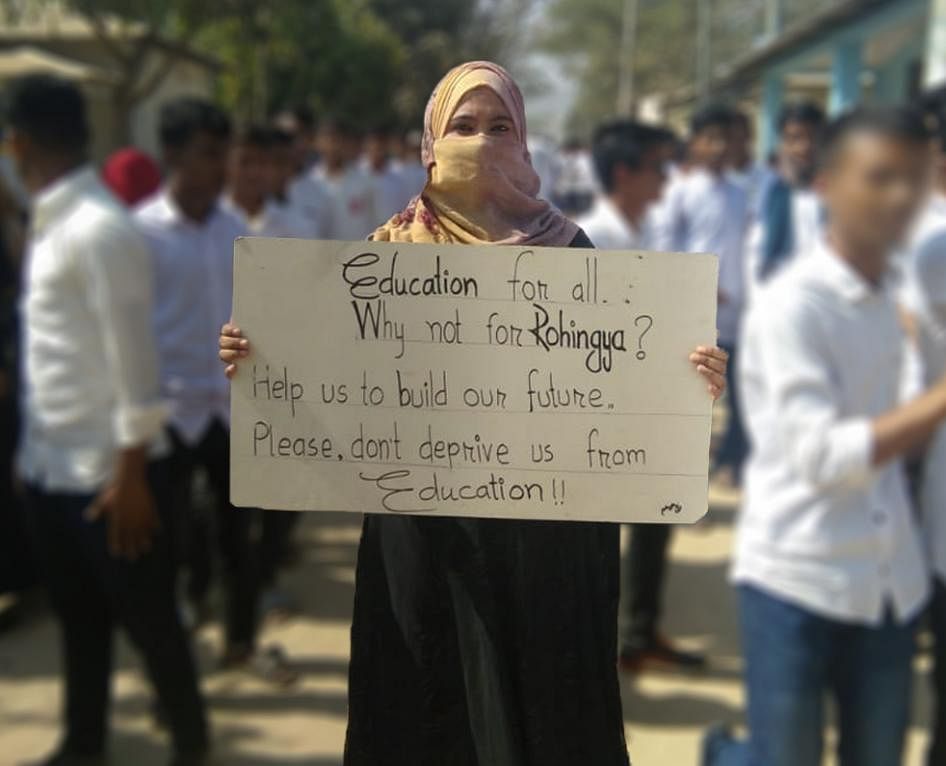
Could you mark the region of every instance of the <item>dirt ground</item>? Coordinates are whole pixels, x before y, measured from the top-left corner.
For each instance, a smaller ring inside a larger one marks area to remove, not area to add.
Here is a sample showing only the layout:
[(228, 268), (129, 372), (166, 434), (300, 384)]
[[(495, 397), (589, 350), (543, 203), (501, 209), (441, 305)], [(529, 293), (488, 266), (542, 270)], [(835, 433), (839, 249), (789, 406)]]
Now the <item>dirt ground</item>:
[[(346, 683), (349, 625), (360, 518), (354, 515), (309, 513), (299, 529), (305, 556), (286, 582), (303, 607), (298, 617), (280, 625), (267, 625), (263, 641), (282, 643), (302, 672), (301, 683), (290, 691), (276, 691), (245, 675), (215, 671), (213, 659), (220, 644), (220, 632), (213, 623), (198, 634), (198, 649), (215, 738), (215, 762), (229, 766), (340, 765), (346, 718)], [(698, 525), (679, 529), (674, 538), (665, 630), (686, 646), (709, 654), (711, 667), (699, 676), (651, 675), (621, 681), (629, 748), (635, 766), (697, 766), (700, 735), (706, 726), (717, 721), (740, 723), (742, 715), (741, 662), (736, 635), (733, 594), (725, 581), (736, 497), (714, 490), (710, 515)], [(28, 764), (45, 754), (56, 741), (60, 686), (55, 626), (46, 609), (39, 608), (24, 624), (0, 635), (0, 766)], [(113, 708), (112, 763), (124, 766), (160, 766), (166, 762), (164, 735), (154, 728), (149, 710), (150, 696), (135, 655), (124, 642), (116, 659)], [(917, 662), (915, 721), (910, 733), (907, 766), (921, 766), (929, 704), (927, 690), (928, 658), (922, 653)]]

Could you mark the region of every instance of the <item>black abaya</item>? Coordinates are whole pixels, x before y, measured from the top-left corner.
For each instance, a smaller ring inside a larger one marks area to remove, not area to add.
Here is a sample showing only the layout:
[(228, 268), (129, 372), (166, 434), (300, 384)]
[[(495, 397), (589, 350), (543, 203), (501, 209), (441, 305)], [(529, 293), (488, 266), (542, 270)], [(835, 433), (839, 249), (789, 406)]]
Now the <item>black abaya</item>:
[[(616, 629), (619, 577), (619, 532), (616, 524), (367, 515), (358, 558), (352, 640), (345, 766), (628, 766), (616, 665)], [(591, 246), (582, 232), (571, 246)]]

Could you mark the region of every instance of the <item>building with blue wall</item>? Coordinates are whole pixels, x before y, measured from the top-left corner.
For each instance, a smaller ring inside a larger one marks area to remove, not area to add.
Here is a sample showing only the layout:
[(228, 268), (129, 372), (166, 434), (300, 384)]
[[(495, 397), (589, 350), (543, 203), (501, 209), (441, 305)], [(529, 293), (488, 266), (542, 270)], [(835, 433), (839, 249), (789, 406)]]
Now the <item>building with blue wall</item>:
[(827, 0), (822, 9), (784, 29), (777, 29), (744, 55), (715, 69), (712, 87), (714, 96), (758, 104), (759, 150), (765, 154), (775, 145), (777, 114), (787, 99), (806, 97), (821, 103), (833, 114), (859, 103), (900, 103), (918, 99), (924, 90), (946, 82), (946, 0)]

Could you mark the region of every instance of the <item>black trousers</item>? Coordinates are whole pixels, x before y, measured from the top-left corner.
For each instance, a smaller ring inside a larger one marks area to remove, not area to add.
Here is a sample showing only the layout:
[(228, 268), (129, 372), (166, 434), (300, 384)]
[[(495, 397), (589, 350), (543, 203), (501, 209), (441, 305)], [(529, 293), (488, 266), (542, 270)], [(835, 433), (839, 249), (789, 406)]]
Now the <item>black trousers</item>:
[(147, 554), (133, 562), (112, 556), (108, 551), (106, 521), (88, 521), (84, 515), (95, 495), (51, 493), (34, 486), (27, 491), (28, 512), (38, 557), (61, 629), (65, 679), (65, 748), (72, 754), (98, 755), (105, 750), (114, 627), (121, 624), (143, 656), (146, 669), (170, 724), (175, 748), (180, 753), (199, 753), (207, 748), (207, 723), (194, 663), (187, 637), (179, 621), (175, 595), (175, 577), (171, 538), (173, 521), (168, 500), (166, 464), (152, 466), (152, 483), (163, 525)]
[(291, 511), (268, 510), (262, 513), (260, 525), (259, 548), (259, 573), (261, 588), (270, 588), (276, 585), (280, 568), (285, 564), (288, 554), (290, 538), (302, 514)]
[(631, 528), (630, 544), (622, 562), (622, 585), (619, 606), (619, 651), (623, 653), (648, 648), (655, 639), (660, 616), (669, 544), (673, 526), (661, 524), (633, 524)]
[[(208, 530), (215, 527), (218, 546), (224, 568), (225, 614), (225, 631), (227, 646), (231, 649), (252, 649), (255, 644), (258, 622), (259, 580), (256, 550), (252, 540), (253, 521), (257, 510), (236, 508), (229, 503), (229, 433), (221, 421), (215, 421), (196, 445), (188, 445), (172, 429), (171, 436), (174, 447), (171, 459), (172, 482), (174, 503), (181, 530), (179, 541), (183, 561), (191, 579), (188, 585), (192, 595), (201, 594), (209, 585), (211, 540)], [(192, 498), (195, 471), (200, 467), (204, 468), (215, 497), (213, 518), (207, 523), (195, 516)]]
[(935, 714), (933, 720), (933, 729), (931, 733), (931, 745), (928, 758), (928, 766), (941, 766), (946, 763), (946, 584), (937, 577), (934, 581), (934, 594), (930, 606), (930, 621), (935, 640), (933, 677)]
[(13, 467), (18, 437), (17, 403), (14, 396), (0, 396), (0, 593), (22, 591), (36, 584), (37, 579), (22, 500), (13, 485)]

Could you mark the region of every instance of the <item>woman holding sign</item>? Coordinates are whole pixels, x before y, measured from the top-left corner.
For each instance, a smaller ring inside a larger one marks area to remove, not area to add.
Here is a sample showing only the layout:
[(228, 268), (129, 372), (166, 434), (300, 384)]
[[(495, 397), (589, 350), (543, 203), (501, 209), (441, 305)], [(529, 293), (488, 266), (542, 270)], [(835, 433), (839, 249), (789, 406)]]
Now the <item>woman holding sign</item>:
[[(616, 667), (616, 627), (619, 557), (617, 524), (371, 515), (365, 519), (357, 569), (349, 692), (349, 722), (345, 761), (347, 765), (572, 766), (578, 763), (619, 766), (628, 764)], [(429, 178), (421, 195), (372, 235), (377, 241), (593, 247), (583, 231), (537, 195), (540, 183), (528, 156), (523, 96), (504, 69), (489, 62), (471, 62), (453, 69), (441, 80), (427, 106), (422, 156)], [(717, 348), (698, 348), (690, 359), (716, 398), (725, 388), (726, 354)], [(238, 328), (228, 325), (222, 331), (220, 355), (231, 377), (250, 347)]]

